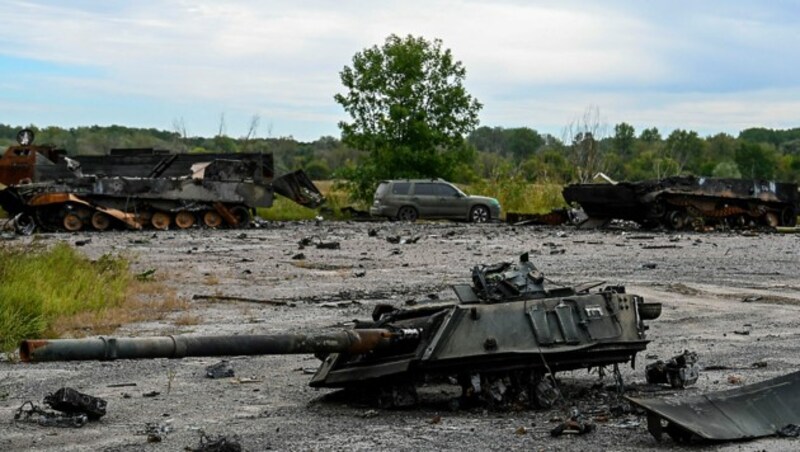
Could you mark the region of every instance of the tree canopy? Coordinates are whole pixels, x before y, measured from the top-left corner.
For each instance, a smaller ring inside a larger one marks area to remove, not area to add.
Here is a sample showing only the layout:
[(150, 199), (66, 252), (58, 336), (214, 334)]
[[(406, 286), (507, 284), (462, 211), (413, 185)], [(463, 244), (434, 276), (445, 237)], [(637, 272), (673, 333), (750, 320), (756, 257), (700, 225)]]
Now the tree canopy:
[(368, 153), (365, 158), (342, 171), (342, 176), (349, 180), (351, 191), (356, 199), (370, 200), (376, 181), (386, 178), (415, 177), (430, 177), (457, 178), (459, 171), (474, 160), (474, 154), (463, 138), (478, 125), (478, 111), (483, 106), (468, 93), (464, 86), (466, 71), (462, 63), (454, 59), (450, 49), (443, 49), (441, 40), (428, 41), (421, 37), (390, 35), (382, 46), (373, 46), (354, 54), (352, 66), (345, 66), (339, 75), (345, 91), (333, 96), (352, 120), (339, 122), (343, 143)]

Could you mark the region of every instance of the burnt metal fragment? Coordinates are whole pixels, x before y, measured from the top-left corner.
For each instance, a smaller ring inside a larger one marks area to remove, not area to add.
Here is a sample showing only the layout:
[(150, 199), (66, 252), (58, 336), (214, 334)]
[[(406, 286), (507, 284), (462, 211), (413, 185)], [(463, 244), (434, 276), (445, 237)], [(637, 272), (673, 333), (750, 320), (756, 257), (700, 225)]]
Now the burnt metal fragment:
[(97, 420), (106, 414), (107, 402), (102, 399), (82, 393), (72, 388), (65, 387), (45, 396), (44, 403), (60, 413), (45, 410), (28, 401), (18, 408), (13, 419), (17, 420), (34, 421), (43, 426), (68, 427), (80, 428), (91, 420)]
[(200, 443), (198, 447), (194, 448), (185, 448), (192, 452), (241, 452), (243, 449), (237, 436), (233, 434), (230, 438), (224, 435), (213, 436), (215, 435), (208, 435), (204, 432), (201, 432)]
[(550, 431), (551, 436), (556, 437), (565, 434), (576, 434), (580, 435), (593, 432), (596, 426), (575, 408), (573, 408), (570, 414), (570, 418), (562, 422)]
[(697, 380), (699, 376), (699, 368), (697, 365), (697, 354), (693, 352), (685, 351), (665, 362), (661, 360), (647, 365), (645, 370), (647, 382), (653, 384), (668, 384), (673, 388), (682, 388), (694, 384)]
[(226, 378), (234, 377), (235, 373), (233, 368), (227, 360), (223, 360), (215, 364), (206, 367), (206, 377), (213, 379)]
[(647, 411), (648, 430), (659, 442), (665, 432), (676, 442), (688, 442), (699, 439), (724, 441), (750, 439), (773, 435), (790, 424), (800, 424), (800, 371), (790, 374), (734, 389), (678, 399), (643, 399), (625, 396), (632, 403)]

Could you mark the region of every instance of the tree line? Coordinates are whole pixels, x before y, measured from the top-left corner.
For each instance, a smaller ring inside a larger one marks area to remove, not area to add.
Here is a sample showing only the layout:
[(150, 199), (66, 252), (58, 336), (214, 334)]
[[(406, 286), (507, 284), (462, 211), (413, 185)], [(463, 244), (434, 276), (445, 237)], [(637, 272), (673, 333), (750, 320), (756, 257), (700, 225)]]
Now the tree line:
[[(735, 137), (724, 133), (703, 137), (694, 131), (677, 129), (664, 136), (654, 127), (638, 130), (625, 122), (615, 125), (610, 133), (598, 134), (583, 126), (566, 138), (538, 132), (528, 127), (513, 128), (481, 126), (469, 133), (459, 154), (460, 164), (449, 177), (457, 182), (471, 183), (478, 179), (495, 179), (505, 177), (520, 177), (530, 182), (569, 183), (589, 180), (601, 171), (613, 179), (633, 181), (683, 174), (712, 177), (757, 178), (800, 183), (800, 128), (787, 129), (747, 128)], [(114, 148), (152, 148), (201, 153), (272, 152), (279, 172), (303, 169), (315, 179), (332, 179), (337, 171), (357, 163), (366, 154), (345, 144), (338, 138), (326, 136), (311, 142), (303, 142), (290, 137), (274, 138), (184, 137), (178, 132), (113, 125), (70, 128), (29, 126), (36, 134), (36, 143), (53, 145), (67, 150), (68, 154), (103, 154)], [(3, 147), (13, 144), (20, 126), (0, 124), (0, 143)]]

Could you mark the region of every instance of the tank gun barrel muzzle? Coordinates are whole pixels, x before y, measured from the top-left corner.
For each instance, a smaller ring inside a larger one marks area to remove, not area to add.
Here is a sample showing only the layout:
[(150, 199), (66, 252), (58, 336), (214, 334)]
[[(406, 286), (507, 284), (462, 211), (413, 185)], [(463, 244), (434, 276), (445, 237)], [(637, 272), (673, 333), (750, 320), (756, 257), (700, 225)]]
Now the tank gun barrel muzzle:
[(25, 362), (170, 358), (198, 356), (262, 355), (283, 354), (340, 353), (360, 354), (394, 344), (400, 341), (419, 341), (419, 335), (407, 330), (394, 331), (387, 329), (354, 329), (316, 334), (294, 334), (215, 336), (197, 336), (181, 335), (143, 338), (120, 338), (104, 337), (80, 339), (65, 339), (55, 340), (35, 339), (23, 340), (20, 345), (20, 359)]

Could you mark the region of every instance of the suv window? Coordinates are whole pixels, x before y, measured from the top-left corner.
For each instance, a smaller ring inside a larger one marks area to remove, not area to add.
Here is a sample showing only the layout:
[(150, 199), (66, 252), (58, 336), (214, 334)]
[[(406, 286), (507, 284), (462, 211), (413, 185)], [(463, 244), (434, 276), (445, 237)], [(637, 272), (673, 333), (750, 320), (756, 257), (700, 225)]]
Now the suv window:
[(375, 198), (380, 198), (385, 194), (388, 189), (389, 185), (389, 183), (385, 182), (381, 182), (377, 188), (375, 194)]
[(445, 197), (453, 197), (457, 194), (457, 190), (451, 186), (446, 184), (438, 184), (438, 192), (440, 196)]
[(399, 195), (407, 195), (411, 184), (407, 182), (404, 182), (400, 183), (394, 183), (392, 187), (392, 194)]
[(439, 184), (429, 183), (416, 183), (414, 189), (415, 195), (429, 195), (433, 196), (437, 195), (438, 190), (436, 189)]

